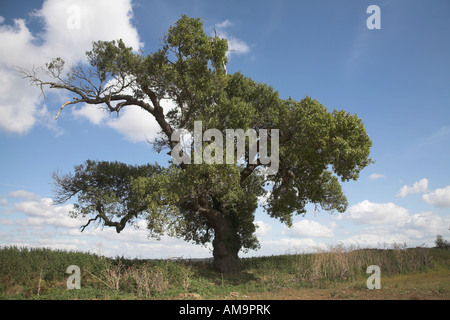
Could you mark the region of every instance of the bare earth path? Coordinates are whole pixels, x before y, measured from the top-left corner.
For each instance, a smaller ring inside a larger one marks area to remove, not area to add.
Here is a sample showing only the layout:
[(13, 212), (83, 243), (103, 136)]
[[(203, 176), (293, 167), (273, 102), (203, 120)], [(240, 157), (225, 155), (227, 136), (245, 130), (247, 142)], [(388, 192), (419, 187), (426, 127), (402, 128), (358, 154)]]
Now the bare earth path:
[(321, 287), (305, 288), (287, 288), (276, 292), (252, 293), (237, 295), (232, 295), (227, 299), (272, 300), (334, 300), (339, 299), (362, 300), (450, 300), (450, 270), (446, 269), (442, 269), (419, 274), (405, 275), (400, 275), (382, 278), (381, 281), (381, 289), (377, 290), (368, 290), (364, 281), (344, 283), (335, 283)]

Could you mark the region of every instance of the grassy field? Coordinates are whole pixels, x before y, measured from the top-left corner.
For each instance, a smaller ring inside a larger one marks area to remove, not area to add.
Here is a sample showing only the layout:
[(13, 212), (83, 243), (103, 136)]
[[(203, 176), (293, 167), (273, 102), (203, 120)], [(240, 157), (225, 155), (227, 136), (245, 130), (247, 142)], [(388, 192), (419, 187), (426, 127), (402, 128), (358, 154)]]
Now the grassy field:
[[(334, 247), (326, 251), (304, 254), (297, 254), (241, 259), (242, 273), (235, 275), (223, 275), (213, 271), (211, 261), (171, 260), (145, 260), (117, 258), (112, 259), (88, 253), (43, 249), (33, 249), (13, 247), (4, 247), (0, 249), (0, 299), (188, 299), (236, 299), (243, 300), (264, 299), (268, 300), (313, 299), (450, 299), (450, 250), (434, 248), (407, 248), (403, 245), (394, 245), (387, 249), (365, 249)], [(68, 265), (78, 265), (81, 271), (81, 289), (67, 290), (67, 280), (70, 275), (65, 273)], [(366, 282), (370, 274), (366, 274), (366, 270), (369, 265), (378, 265), (381, 270), (381, 289), (368, 290)]]

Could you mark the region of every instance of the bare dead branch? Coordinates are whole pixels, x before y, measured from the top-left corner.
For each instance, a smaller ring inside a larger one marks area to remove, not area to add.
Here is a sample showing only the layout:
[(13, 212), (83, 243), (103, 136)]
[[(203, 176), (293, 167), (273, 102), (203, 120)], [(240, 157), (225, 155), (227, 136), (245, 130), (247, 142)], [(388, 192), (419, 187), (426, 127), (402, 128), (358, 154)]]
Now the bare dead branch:
[(56, 115), (55, 120), (57, 120), (59, 116), (61, 111), (68, 105), (75, 104), (82, 102), (86, 102), (86, 100), (82, 99), (81, 100), (69, 101), (65, 102), (60, 108)]

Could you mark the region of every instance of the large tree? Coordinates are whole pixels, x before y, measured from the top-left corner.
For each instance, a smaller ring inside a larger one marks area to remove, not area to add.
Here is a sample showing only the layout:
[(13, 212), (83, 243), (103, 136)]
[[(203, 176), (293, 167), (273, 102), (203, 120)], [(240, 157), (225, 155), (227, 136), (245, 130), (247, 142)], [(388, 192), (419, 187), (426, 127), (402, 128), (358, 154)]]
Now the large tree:
[[(369, 158), (371, 143), (360, 118), (341, 110), (330, 112), (316, 100), (306, 97), (300, 101), (280, 98), (278, 92), (268, 85), (256, 82), (240, 73), (228, 74), (226, 70), (228, 45), (226, 40), (205, 34), (202, 20), (182, 16), (162, 39), (162, 48), (148, 55), (134, 51), (121, 41), (95, 42), (90, 52), (86, 52), (89, 63), (72, 66), (67, 74), (64, 70), (64, 59), (57, 58), (40, 69), (19, 71), (34, 85), (69, 91), (74, 97), (63, 104), (57, 115), (67, 106), (81, 103), (104, 106), (106, 111), (119, 113), (122, 108), (141, 108), (153, 116), (161, 130), (155, 145), (158, 151), (164, 150), (173, 155), (186, 156), (192, 149), (179, 150), (180, 144), (173, 136), (181, 130), (193, 134), (195, 126), (194, 121), (202, 121), (201, 132), (214, 128), (226, 138), (227, 129), (268, 130), (278, 129), (278, 170), (268, 175), (264, 169), (270, 166), (258, 152), (254, 160), (249, 151), (251, 140), (246, 140), (245, 154), (238, 160), (237, 143), (234, 152), (234, 163), (193, 163), (168, 161), (168, 165), (151, 164), (135, 166), (115, 162), (89, 161), (75, 167), (74, 173), (54, 174), (57, 203), (63, 203), (77, 195), (77, 201), (71, 214), (91, 217), (82, 230), (94, 221), (104, 226), (115, 227), (118, 233), (127, 225), (145, 219), (150, 235), (156, 237), (166, 234), (199, 244), (212, 243), (215, 269), (224, 273), (239, 272), (239, 250), (257, 249), (259, 245), (255, 234), (254, 215), (260, 196), (266, 196), (265, 209), (268, 215), (291, 226), (293, 215), (306, 213), (305, 207), (309, 202), (328, 211), (345, 211), (347, 202), (339, 181), (357, 180), (360, 171), (373, 161)], [(170, 99), (176, 107), (165, 111), (160, 103), (164, 99)], [(206, 149), (214, 139), (204, 139), (200, 145)]]

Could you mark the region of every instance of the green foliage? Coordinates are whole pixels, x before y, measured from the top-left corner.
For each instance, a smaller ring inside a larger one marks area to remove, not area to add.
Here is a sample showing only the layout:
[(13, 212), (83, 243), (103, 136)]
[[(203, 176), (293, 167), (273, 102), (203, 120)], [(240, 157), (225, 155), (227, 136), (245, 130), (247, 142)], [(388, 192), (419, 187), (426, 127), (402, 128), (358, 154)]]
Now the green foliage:
[(152, 165), (134, 166), (116, 162), (96, 161), (87, 160), (84, 164), (75, 166), (74, 174), (67, 174), (61, 175), (55, 172), (53, 176), (55, 183), (55, 203), (63, 203), (77, 194), (77, 201), (71, 214), (75, 217), (79, 215), (86, 216), (90, 214), (96, 214), (106, 225), (110, 225), (113, 217), (120, 217), (122, 220), (120, 225), (114, 225), (119, 233), (122, 230), (126, 222), (133, 223), (133, 220), (137, 218), (147, 210), (147, 208), (142, 200), (131, 187), (133, 180), (139, 177), (147, 177), (162, 171), (162, 168), (157, 165)]
[(10, 246), (0, 248), (0, 295), (9, 292), (16, 292), (18, 294), (22, 294), (26, 297), (41, 294), (45, 294), (54, 289), (65, 288), (67, 278), (69, 275), (65, 273), (68, 266), (73, 265), (83, 266), (83, 271), (98, 274), (107, 266), (107, 260), (94, 254), (71, 251), (58, 250), (43, 248), (33, 248)]
[(315, 100), (307, 97), (298, 102), (290, 99), (283, 102), (275, 119), (277, 125), (280, 129), (280, 169), (276, 175), (270, 179), (274, 182), (273, 190), (265, 208), (272, 217), (276, 217), (290, 225), (293, 213), (302, 214), (306, 213), (305, 208), (306, 203), (313, 203), (328, 211), (335, 211), (344, 212), (347, 206), (347, 201), (338, 181), (339, 176), (343, 182), (352, 179), (357, 180), (360, 171), (373, 161), (368, 157), (370, 152), (371, 142), (360, 119), (355, 115), (351, 115), (343, 111), (328, 112), (325, 107)]
[(54, 77), (59, 77), (62, 72), (64, 68), (65, 62), (63, 59), (59, 58), (54, 58), (50, 63), (46, 63), (46, 67), (49, 73)]

